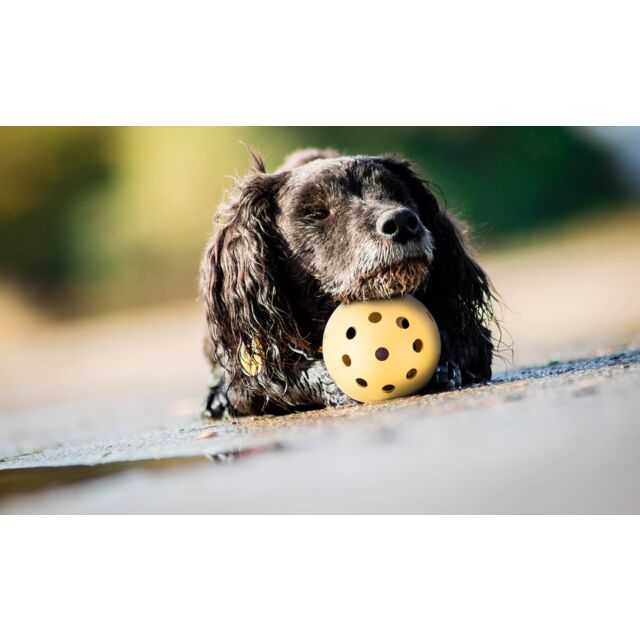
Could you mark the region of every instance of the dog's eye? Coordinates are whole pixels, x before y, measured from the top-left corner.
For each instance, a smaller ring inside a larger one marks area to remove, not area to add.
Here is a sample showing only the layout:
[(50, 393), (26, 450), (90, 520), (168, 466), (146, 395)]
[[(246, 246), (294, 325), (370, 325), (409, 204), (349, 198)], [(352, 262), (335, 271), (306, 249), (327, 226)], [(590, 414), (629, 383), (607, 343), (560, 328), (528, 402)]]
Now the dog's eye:
[(328, 217), (330, 213), (326, 207), (318, 206), (312, 206), (304, 208), (304, 218), (313, 221), (322, 220)]

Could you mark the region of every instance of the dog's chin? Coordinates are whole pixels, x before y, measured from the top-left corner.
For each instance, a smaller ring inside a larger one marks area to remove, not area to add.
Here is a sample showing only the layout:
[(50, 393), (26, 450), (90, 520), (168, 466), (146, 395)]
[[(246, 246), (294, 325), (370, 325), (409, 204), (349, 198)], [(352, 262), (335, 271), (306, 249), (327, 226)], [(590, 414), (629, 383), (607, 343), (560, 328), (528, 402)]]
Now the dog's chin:
[(396, 296), (415, 293), (426, 282), (429, 271), (429, 260), (425, 258), (414, 258), (395, 264), (381, 267), (359, 275), (345, 287), (335, 293), (339, 302), (346, 302), (363, 301), (375, 299), (386, 299)]

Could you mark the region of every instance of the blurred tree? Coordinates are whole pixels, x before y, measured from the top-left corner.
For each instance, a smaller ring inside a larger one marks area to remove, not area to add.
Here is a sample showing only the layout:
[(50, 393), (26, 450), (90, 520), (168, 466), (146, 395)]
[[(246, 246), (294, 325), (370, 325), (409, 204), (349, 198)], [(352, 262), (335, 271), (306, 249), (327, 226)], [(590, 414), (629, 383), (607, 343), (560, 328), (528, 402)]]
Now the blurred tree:
[(0, 271), (6, 276), (16, 279), (34, 296), (53, 294), (69, 280), (75, 267), (70, 258), (73, 254), (71, 247), (76, 216), (83, 213), (72, 211), (74, 203), (89, 190), (105, 184), (114, 163), (109, 150), (110, 130), (103, 128), (4, 127), (0, 129)]

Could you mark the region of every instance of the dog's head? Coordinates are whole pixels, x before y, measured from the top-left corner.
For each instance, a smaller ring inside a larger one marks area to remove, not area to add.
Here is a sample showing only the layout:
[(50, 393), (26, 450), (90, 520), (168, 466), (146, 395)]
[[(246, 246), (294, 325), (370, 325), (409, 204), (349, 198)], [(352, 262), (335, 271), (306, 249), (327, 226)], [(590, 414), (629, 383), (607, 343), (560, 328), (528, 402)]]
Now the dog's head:
[(398, 173), (398, 161), (391, 158), (363, 157), (338, 157), (314, 160), (290, 171), (278, 190), (275, 224), (285, 244), (288, 258), (285, 268), (292, 277), (303, 275), (315, 280), (319, 292), (339, 302), (383, 298), (413, 292), (425, 282), (434, 253), (434, 238), (428, 226), (438, 210), (438, 204), (425, 184), (420, 184), (419, 193)]
[(300, 352), (312, 354), (311, 345), (328, 313), (340, 302), (380, 298), (441, 288), (452, 304), (451, 315), (465, 307), (473, 315), (484, 298), (485, 276), (466, 252), (460, 231), (441, 208), (426, 181), (420, 178), (410, 163), (396, 156), (368, 157), (341, 157), (334, 152), (315, 152), (311, 150), (294, 155), (275, 174), (267, 174), (259, 160), (256, 174), (244, 179), (217, 213), (216, 230), (202, 262), (202, 286), (211, 338), (225, 356), (225, 368), (237, 374), (243, 349), (261, 360), (261, 372), (253, 378), (260, 384), (282, 377), (286, 360)]

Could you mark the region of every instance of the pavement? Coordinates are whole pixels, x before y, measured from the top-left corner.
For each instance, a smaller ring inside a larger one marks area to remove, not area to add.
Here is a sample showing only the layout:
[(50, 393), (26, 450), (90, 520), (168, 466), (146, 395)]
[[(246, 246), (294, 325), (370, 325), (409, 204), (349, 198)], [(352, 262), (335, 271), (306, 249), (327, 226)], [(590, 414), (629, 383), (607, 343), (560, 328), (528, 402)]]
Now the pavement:
[(283, 417), (254, 417), (214, 422), (201, 420), (197, 412), (208, 373), (201, 354), (202, 318), (195, 302), (54, 326), (20, 319), (9, 338), (0, 335), (0, 513), (636, 513), (640, 512), (640, 303), (636, 281), (640, 268), (640, 218), (635, 215), (484, 257), (484, 263), (506, 303), (503, 320), (515, 348), (515, 358), (495, 361), (496, 376), (490, 385), (348, 408), (306, 412)]

